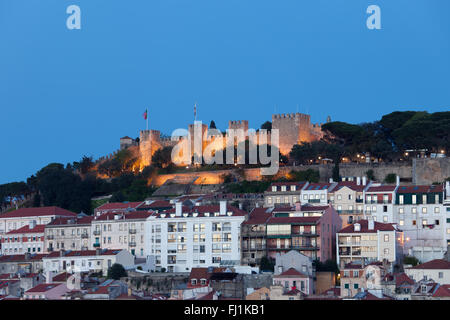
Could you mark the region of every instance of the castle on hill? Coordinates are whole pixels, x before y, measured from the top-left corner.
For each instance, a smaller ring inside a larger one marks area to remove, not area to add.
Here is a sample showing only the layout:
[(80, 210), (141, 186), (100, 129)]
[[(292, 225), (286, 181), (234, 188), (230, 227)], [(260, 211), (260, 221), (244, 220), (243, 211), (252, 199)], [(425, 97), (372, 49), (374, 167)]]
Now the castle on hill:
[[(322, 124), (313, 124), (310, 119), (310, 115), (299, 113), (293, 113), (289, 114), (272, 114), (272, 130), (277, 129), (279, 133), (279, 145), (280, 153), (284, 155), (288, 155), (294, 145), (304, 142), (310, 142), (319, 140), (323, 137)], [(120, 138), (120, 149), (126, 149), (132, 146), (139, 146), (140, 162), (141, 168), (150, 165), (152, 156), (157, 150), (167, 146), (173, 147), (187, 136), (180, 136), (175, 138), (165, 137), (161, 137), (160, 131), (156, 130), (140, 130), (139, 142), (127, 136)], [(242, 129), (246, 136), (249, 129), (248, 120), (229, 120), (228, 129)], [(204, 135), (208, 135), (208, 126), (200, 122), (196, 122), (193, 124), (189, 124), (188, 129), (190, 136), (194, 136), (194, 130), (200, 130)], [(191, 147), (192, 155), (194, 152), (194, 141), (191, 141)], [(203, 140), (202, 146), (203, 150), (209, 142)], [(270, 144), (270, 132), (268, 132), (267, 143)], [(259, 138), (259, 132), (256, 131), (257, 141), (261, 141)], [(329, 116), (327, 122), (331, 121)]]

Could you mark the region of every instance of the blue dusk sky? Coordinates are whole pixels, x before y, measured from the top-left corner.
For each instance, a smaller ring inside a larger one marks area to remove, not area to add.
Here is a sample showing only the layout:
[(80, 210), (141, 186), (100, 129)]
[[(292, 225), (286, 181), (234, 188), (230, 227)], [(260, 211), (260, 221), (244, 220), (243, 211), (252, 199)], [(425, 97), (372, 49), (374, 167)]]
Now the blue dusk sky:
[[(213, 119), (221, 130), (226, 129), (229, 120), (247, 119), (251, 128), (258, 128), (275, 113), (305, 112), (310, 114), (313, 122), (324, 122), (329, 114), (333, 120), (357, 123), (378, 120), (382, 115), (398, 110), (448, 111), (450, 103), (450, 1), (446, 0), (275, 0), (0, 0), (0, 81), (1, 135), (0, 183), (23, 180), (50, 162), (68, 163), (79, 160), (84, 155), (99, 157), (118, 149), (119, 138), (126, 135), (136, 138), (145, 125), (142, 114), (148, 107), (150, 127), (169, 135), (177, 128), (186, 128), (193, 120), (193, 104), (198, 103), (198, 119), (208, 124)], [(67, 7), (73, 4), (81, 7), (81, 30), (70, 30), (66, 27)], [(366, 26), (368, 5), (378, 5), (381, 9), (381, 30), (369, 30)]]

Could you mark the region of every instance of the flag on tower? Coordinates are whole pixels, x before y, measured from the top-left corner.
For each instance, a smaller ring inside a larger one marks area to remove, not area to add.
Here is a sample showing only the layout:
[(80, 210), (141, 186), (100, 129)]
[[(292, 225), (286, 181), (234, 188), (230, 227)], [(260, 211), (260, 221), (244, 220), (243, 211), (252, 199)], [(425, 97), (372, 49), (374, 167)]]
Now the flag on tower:
[(144, 119), (147, 120), (147, 115), (148, 111), (146, 108), (146, 110), (143, 114)]

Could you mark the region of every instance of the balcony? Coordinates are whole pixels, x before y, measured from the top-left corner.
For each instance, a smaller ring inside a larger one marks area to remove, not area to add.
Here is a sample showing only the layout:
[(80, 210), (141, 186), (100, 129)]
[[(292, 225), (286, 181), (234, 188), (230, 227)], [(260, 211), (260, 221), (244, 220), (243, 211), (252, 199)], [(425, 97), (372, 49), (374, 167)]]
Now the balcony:
[(102, 245), (99, 243), (94, 243), (93, 246), (94, 248), (98, 248)]
[(320, 199), (310, 199), (309, 198), (308, 203), (320, 203)]
[(242, 237), (265, 237), (266, 233), (265, 231), (243, 231), (242, 233)]
[(80, 250), (84, 251), (88, 250), (88, 247), (84, 246), (80, 248), (82, 249)]
[(354, 201), (357, 203), (363, 203), (363, 199), (358, 199), (358, 198)]
[(100, 235), (101, 233), (101, 231), (99, 230), (94, 230), (93, 233), (95, 235)]
[(54, 239), (54, 235), (47, 235), (47, 240), (53, 240)]
[(129, 234), (136, 234), (136, 229), (135, 228), (133, 229), (129, 229)]
[(49, 247), (48, 249), (47, 247), (47, 252), (53, 252), (54, 251), (53, 247)]
[(81, 238), (84, 239), (85, 239), (89, 238), (89, 234), (85, 233), (83, 233), (82, 235), (81, 233)]
[(264, 245), (256, 245), (254, 246), (243, 246), (242, 249), (244, 251), (253, 251), (262, 250), (266, 250), (266, 246)]
[(132, 247), (136, 247), (136, 242), (129, 242), (129, 246)]
[(291, 235), (294, 236), (303, 236), (308, 237), (317, 236), (319, 235), (315, 232), (307, 231), (302, 231), (304, 232), (297, 231), (299, 232), (292, 232)]

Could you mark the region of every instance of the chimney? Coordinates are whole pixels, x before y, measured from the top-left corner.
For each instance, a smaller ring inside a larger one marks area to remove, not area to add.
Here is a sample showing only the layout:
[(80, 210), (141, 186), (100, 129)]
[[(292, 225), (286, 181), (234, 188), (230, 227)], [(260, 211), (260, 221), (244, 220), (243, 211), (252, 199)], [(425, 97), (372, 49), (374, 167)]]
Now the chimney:
[(220, 200), (220, 215), (226, 215), (227, 211), (227, 202), (226, 200), (222, 200), (221, 202)]
[(357, 177), (357, 185), (361, 185), (361, 177)]
[(53, 272), (51, 271), (47, 271), (46, 274), (46, 281), (47, 285), (48, 283), (52, 283), (53, 279)]
[(182, 214), (182, 202), (176, 202), (175, 205), (175, 213), (177, 217), (180, 217)]
[(399, 186), (400, 184), (400, 179), (399, 175), (396, 175), (396, 186)]
[(362, 179), (362, 184), (365, 186), (367, 184), (367, 180), (366, 176), (363, 176)]
[(374, 221), (375, 220), (371, 219), (369, 220), (368, 221), (368, 230), (373, 230), (374, 228)]
[(295, 205), (295, 210), (297, 211), (301, 211), (301, 202), (296, 202)]
[(36, 226), (36, 221), (34, 220), (30, 220), (29, 223), (29, 229), (31, 230), (35, 228)]

